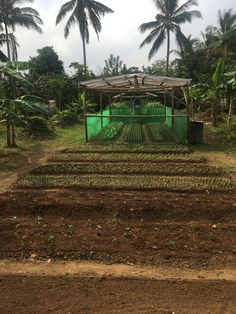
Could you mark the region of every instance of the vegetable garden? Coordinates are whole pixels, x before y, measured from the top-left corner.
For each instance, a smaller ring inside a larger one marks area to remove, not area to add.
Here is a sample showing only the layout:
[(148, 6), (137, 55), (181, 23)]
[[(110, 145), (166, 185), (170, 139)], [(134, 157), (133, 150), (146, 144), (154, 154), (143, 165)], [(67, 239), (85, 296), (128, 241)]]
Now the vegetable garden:
[(184, 147), (178, 146), (171, 147), (151, 146), (140, 145), (132, 150), (132, 145), (117, 145), (107, 146), (107, 151), (105, 150), (106, 146), (99, 146), (85, 145), (75, 149), (69, 150), (65, 150), (52, 156), (49, 163), (33, 170), (32, 173), (21, 178), (18, 182), (18, 187), (31, 188), (66, 188), (89, 189), (112, 190), (156, 190), (179, 191), (226, 191), (232, 189), (232, 185), (226, 174), (222, 169), (208, 165), (205, 159), (191, 152)]

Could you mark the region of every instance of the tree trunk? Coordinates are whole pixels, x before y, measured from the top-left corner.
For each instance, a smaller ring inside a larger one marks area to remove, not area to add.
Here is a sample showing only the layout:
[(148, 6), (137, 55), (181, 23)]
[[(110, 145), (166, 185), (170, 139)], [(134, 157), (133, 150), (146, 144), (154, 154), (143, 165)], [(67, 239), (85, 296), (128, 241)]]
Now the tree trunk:
[(233, 109), (233, 99), (231, 96), (229, 106), (228, 122), (228, 126), (230, 126), (232, 121)]
[(84, 71), (86, 77), (87, 74), (87, 66), (86, 51), (86, 44), (84, 36), (82, 38), (83, 47), (83, 51), (84, 65)]
[(170, 75), (169, 74), (169, 65), (170, 49), (170, 32), (168, 28), (167, 30), (167, 51), (166, 66), (166, 76)]
[(11, 147), (17, 147), (16, 143), (15, 128), (14, 122), (11, 126), (11, 136), (12, 138), (11, 143)]
[(9, 37), (8, 28), (6, 23), (4, 23), (5, 29), (6, 41), (7, 45), (7, 49), (8, 61), (11, 61), (11, 55), (10, 50)]
[(214, 100), (212, 104), (212, 125), (213, 127), (217, 127), (217, 117), (216, 106), (215, 104), (216, 100)]
[(10, 122), (11, 121), (7, 120), (7, 147), (11, 147), (12, 145), (11, 138), (12, 140), (11, 135), (11, 129)]

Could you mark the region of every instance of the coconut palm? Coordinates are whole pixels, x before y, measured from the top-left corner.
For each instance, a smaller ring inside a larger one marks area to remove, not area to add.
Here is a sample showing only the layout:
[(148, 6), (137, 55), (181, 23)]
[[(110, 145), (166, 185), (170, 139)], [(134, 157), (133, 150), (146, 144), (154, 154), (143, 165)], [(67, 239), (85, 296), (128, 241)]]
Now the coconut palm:
[(148, 56), (149, 60), (154, 56), (166, 39), (167, 41), (167, 46), (166, 69), (166, 74), (168, 75), (169, 68), (170, 46), (170, 34), (174, 33), (177, 43), (181, 50), (186, 46), (190, 45), (188, 40), (183, 33), (180, 26), (181, 25), (187, 22), (191, 23), (193, 18), (201, 18), (201, 13), (196, 10), (188, 10), (193, 6), (198, 6), (198, 0), (189, 0), (183, 4), (179, 5), (180, 0), (153, 0), (154, 3), (158, 11), (154, 21), (142, 24), (139, 28), (139, 32), (143, 33), (147, 31), (151, 31), (150, 33), (142, 43), (140, 46), (140, 48), (147, 44), (154, 42)]
[(0, 23), (1, 27), (4, 31), (6, 38), (7, 49), (7, 53), (9, 61), (11, 61), (11, 54), (10, 33), (14, 32), (17, 26), (25, 27), (28, 29), (32, 29), (42, 34), (42, 30), (39, 25), (43, 24), (38, 12), (34, 9), (30, 7), (20, 7), (18, 6), (27, 3), (31, 2), (32, 4), (33, 0), (0, 0)]
[(19, 45), (15, 36), (13, 33), (10, 33), (8, 37), (8, 42), (7, 40), (6, 35), (3, 33), (1, 33), (0, 36), (0, 46), (1, 46), (9, 42), (10, 51), (11, 53), (12, 61), (17, 61), (18, 59), (18, 54), (17, 47), (19, 47)]
[(218, 15), (218, 22), (219, 26), (218, 30), (219, 38), (220, 39), (224, 49), (224, 57), (225, 61), (227, 59), (228, 51), (232, 47), (230, 46), (235, 46), (235, 41), (236, 21), (236, 13), (231, 9), (230, 9), (223, 11), (219, 10)]
[(70, 32), (71, 27), (76, 24), (78, 24), (82, 41), (83, 47), (84, 65), (85, 73), (87, 69), (86, 50), (86, 46), (89, 42), (89, 22), (90, 22), (99, 39), (99, 34), (102, 28), (100, 18), (107, 13), (113, 13), (113, 10), (99, 2), (92, 0), (71, 0), (62, 5), (56, 19), (56, 24), (59, 24), (66, 15), (72, 11), (72, 12), (67, 22), (64, 31), (64, 35), (66, 39)]

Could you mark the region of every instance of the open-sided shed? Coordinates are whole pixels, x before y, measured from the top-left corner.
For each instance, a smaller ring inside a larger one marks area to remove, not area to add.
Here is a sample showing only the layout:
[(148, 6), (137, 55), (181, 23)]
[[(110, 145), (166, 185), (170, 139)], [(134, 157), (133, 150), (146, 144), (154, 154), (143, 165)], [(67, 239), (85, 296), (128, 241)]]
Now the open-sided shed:
[[(165, 124), (177, 134), (180, 134), (180, 140), (186, 142), (188, 138), (189, 112), (187, 90), (191, 81), (188, 79), (147, 75), (142, 73), (137, 74), (123, 75), (114, 77), (104, 78), (80, 82), (80, 85), (84, 92), (84, 113), (86, 137), (86, 143), (107, 124), (115, 119), (151, 119), (158, 119), (162, 118), (165, 120)], [(161, 93), (162, 97), (164, 112), (153, 111), (148, 113), (142, 111), (137, 114), (134, 110), (131, 114), (119, 113), (112, 111), (110, 106), (112, 102), (122, 99), (135, 99), (150, 98), (158, 99)], [(99, 93), (100, 97), (100, 112), (97, 114), (88, 114), (87, 107), (88, 96), (90, 91)], [(186, 109), (184, 112), (175, 109), (175, 93), (176, 89), (182, 90), (185, 101)], [(103, 95), (109, 95), (110, 103), (109, 108), (104, 110), (103, 105)], [(168, 102), (170, 105), (166, 106)], [(92, 127), (95, 131), (93, 132)]]

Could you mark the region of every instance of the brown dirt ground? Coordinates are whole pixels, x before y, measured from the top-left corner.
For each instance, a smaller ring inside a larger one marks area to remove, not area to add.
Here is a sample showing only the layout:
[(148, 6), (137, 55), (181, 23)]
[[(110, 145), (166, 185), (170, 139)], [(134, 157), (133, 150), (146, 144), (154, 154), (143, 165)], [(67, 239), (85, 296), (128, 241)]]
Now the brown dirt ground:
[[(20, 190), (10, 189), (0, 195), (0, 259), (15, 259), (20, 261), (34, 257), (38, 260), (95, 261), (109, 264), (144, 265), (148, 267), (178, 267), (182, 269), (207, 270), (236, 269), (236, 196), (235, 192), (225, 193), (177, 193), (152, 191), (148, 192), (120, 191), (109, 192), (61, 190)], [(88, 278), (72, 276), (51, 276), (4, 274), (0, 274), (0, 288), (1, 298), (0, 313), (153, 313), (217, 313), (221, 314), (236, 313), (236, 281), (164, 279), (160, 280), (137, 278), (109, 278), (105, 275), (99, 278), (95, 275)], [(207, 154), (212, 163), (223, 164), (230, 168), (231, 176), (234, 176), (235, 167), (234, 162), (218, 154), (214, 155)], [(46, 155), (35, 157), (37, 161), (27, 164), (15, 173), (21, 174), (44, 162)], [(8, 177), (6, 172), (7, 187), (2, 180), (1, 185), (5, 189), (14, 183), (15, 177)]]
[(10, 276), (0, 276), (0, 284), (1, 296), (0, 313), (75, 313), (98, 314), (123, 313), (127, 314), (138, 313), (172, 314), (173, 313), (187, 314), (191, 313), (198, 314), (234, 314), (236, 311), (236, 285), (234, 282), (204, 281), (182, 281), (146, 280), (123, 278), (97, 278), (93, 277), (89, 278), (73, 277), (68, 276), (64, 277), (33, 276)]

